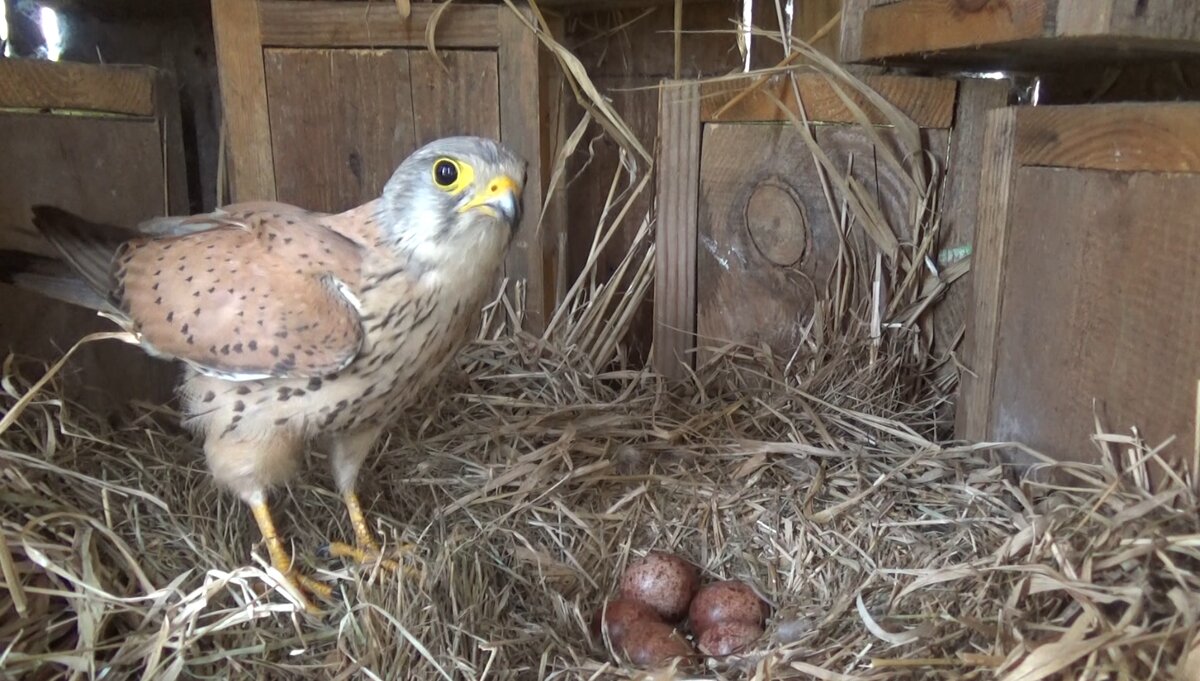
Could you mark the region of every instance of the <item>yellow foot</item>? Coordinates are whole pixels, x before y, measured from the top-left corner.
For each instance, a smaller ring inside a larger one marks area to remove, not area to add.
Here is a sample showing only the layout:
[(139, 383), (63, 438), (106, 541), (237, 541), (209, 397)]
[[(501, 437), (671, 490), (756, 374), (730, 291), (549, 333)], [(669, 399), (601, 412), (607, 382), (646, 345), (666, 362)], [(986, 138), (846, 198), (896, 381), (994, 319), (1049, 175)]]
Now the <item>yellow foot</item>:
[[(417, 569), (403, 565), (400, 561), (382, 557), (382, 551), (367, 523), (358, 498), (354, 491), (348, 491), (342, 496), (351, 519), (356, 537), (356, 545), (352, 546), (343, 542), (332, 542), (327, 548), (328, 555), (351, 560), (361, 565), (372, 565), (378, 563), (382, 568), (394, 572), (399, 572), (406, 577), (418, 577), (421, 573)], [(417, 547), (409, 543), (398, 547), (396, 553), (400, 556), (415, 552)]]
[(310, 601), (307, 595), (313, 595), (327, 601), (332, 600), (333, 591), (332, 587), (309, 576), (295, 569), (293, 563), (275, 529), (268, 507), (264, 504), (252, 505), (253, 512), (267, 546), (273, 567), (284, 575), (296, 593), (306, 612), (313, 615), (321, 615), (325, 612)]
[[(357, 546), (352, 546), (343, 542), (331, 542), (326, 549), (329, 556), (347, 559), (361, 565), (373, 565), (377, 564), (382, 568), (391, 572), (398, 572), (407, 578), (419, 577), (421, 573), (415, 568), (403, 564), (397, 560), (382, 557), (382, 550), (373, 541), (368, 544), (361, 543)], [(397, 549), (396, 553), (402, 555), (415, 552), (416, 547), (412, 545), (403, 545)]]

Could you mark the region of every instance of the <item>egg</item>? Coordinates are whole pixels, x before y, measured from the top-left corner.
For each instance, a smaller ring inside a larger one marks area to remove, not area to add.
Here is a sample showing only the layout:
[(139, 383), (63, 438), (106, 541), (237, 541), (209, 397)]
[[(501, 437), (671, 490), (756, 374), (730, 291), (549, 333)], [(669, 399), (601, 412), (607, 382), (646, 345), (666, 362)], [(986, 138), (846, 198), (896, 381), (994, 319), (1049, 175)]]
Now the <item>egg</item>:
[(624, 643), (627, 631), (631, 624), (640, 620), (661, 621), (659, 615), (650, 606), (637, 601), (625, 599), (617, 599), (608, 602), (603, 608), (597, 610), (592, 618), (591, 629), (593, 635), (602, 640), (602, 624), (607, 633), (608, 637), (614, 649), (620, 650)]
[(748, 584), (738, 581), (722, 581), (708, 584), (696, 594), (690, 605), (689, 618), (692, 631), (699, 636), (715, 624), (730, 622), (742, 622), (761, 627), (768, 614), (768, 605), (762, 601)]
[(722, 657), (739, 652), (759, 638), (763, 633), (763, 628), (756, 623), (732, 620), (715, 623), (698, 636), (698, 646), (701, 652), (712, 657)]
[(620, 593), (622, 598), (643, 603), (654, 609), (661, 617), (669, 622), (677, 621), (687, 614), (689, 605), (699, 583), (699, 574), (695, 566), (679, 556), (659, 551), (651, 551), (628, 567), (621, 580)]
[(631, 622), (625, 633), (624, 653), (633, 664), (642, 667), (656, 667), (665, 665), (674, 658), (692, 658), (695, 654), (695, 650), (685, 637), (669, 624), (659, 620), (642, 619)]

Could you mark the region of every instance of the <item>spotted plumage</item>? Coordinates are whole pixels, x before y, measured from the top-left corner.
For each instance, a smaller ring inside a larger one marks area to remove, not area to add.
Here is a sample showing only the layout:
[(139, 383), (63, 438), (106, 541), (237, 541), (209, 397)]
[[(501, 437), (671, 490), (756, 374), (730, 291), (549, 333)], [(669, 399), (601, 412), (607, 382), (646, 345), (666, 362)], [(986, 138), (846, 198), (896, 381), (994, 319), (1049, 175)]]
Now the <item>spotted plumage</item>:
[[(216, 480), (253, 506), (277, 568), (291, 570), (265, 507), (267, 489), (290, 479), (307, 443), (326, 441), (335, 477), (354, 519), (360, 552), (374, 546), (353, 492), (358, 469), (382, 430), (431, 385), (469, 336), (471, 321), (491, 293), (518, 221), (525, 162), (494, 142), (477, 138), (447, 138), (427, 145), (404, 160), (376, 200), (338, 215), (322, 214), (275, 202), (237, 203), (207, 215), (155, 219), (134, 232), (92, 223), (52, 207), (35, 208), (35, 225), (63, 256), (69, 271), (29, 258), (4, 278), (96, 309), (136, 336), (147, 353), (183, 362), (185, 371), (180, 388), (184, 424), (203, 438), (206, 458)], [(321, 592), (313, 581), (296, 575), (297, 584)], [(48, 273), (56, 273), (55, 286), (47, 286)]]

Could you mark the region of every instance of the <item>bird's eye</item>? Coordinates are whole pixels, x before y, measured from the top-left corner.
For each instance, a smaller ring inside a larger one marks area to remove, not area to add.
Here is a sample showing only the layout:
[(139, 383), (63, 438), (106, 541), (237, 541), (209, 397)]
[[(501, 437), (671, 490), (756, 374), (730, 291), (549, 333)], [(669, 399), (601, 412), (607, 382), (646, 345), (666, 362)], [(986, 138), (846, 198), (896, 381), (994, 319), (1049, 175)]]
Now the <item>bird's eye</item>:
[(456, 183), (459, 177), (459, 169), (457, 164), (453, 161), (446, 159), (441, 159), (435, 163), (433, 171), (434, 180), (437, 185), (441, 187), (451, 187)]

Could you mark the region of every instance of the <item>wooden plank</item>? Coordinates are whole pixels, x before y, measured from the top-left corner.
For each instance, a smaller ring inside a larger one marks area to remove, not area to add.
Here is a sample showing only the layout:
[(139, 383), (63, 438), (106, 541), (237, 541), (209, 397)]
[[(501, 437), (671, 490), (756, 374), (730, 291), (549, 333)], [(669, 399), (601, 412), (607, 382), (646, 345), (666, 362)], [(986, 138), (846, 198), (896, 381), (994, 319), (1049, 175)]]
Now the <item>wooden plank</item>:
[(541, 55), (537, 38), (524, 22), (533, 20), (527, 9), (524, 18), (506, 6), (501, 8), (497, 23), (500, 45), (497, 55), (499, 81), (504, 84), (505, 96), (499, 98), (498, 109), (501, 141), (527, 160), (527, 179), (522, 199), (523, 218), (507, 258), (505, 272), (510, 281), (524, 280), (526, 288), (525, 327), (536, 333), (543, 329), (553, 311), (554, 282), (547, 271), (547, 260), (558, 246), (557, 232), (538, 224), (550, 171), (543, 166), (541, 125), (548, 115), (542, 100)]
[[(875, 248), (863, 230), (854, 228), (844, 240), (836, 217), (829, 210), (820, 168), (798, 130), (787, 124), (705, 124), (701, 157), (696, 299), (697, 305), (698, 364), (711, 357), (711, 349), (731, 342), (771, 348), (778, 357), (791, 357), (800, 343), (844, 248), (850, 248), (859, 263), (873, 262)], [(830, 125), (816, 128), (817, 142), (834, 164), (836, 173), (852, 176), (864, 186), (872, 188), (885, 218), (900, 233), (910, 214), (908, 183), (889, 166), (860, 161), (876, 155), (872, 140), (856, 126)], [(948, 130), (925, 130), (925, 147), (942, 163), (948, 144)], [(880, 130), (886, 144), (895, 145), (891, 130)]]
[(959, 0), (906, 0), (866, 10), (862, 20), (860, 57), (867, 59), (942, 50), (1041, 37), (1045, 33), (1048, 14), (1048, 0), (988, 0), (982, 3)]
[[(947, 249), (973, 245), (976, 237), (976, 227), (981, 187), (982, 154), (987, 112), (1005, 106), (1009, 96), (1010, 82), (1004, 81), (970, 78), (960, 81), (954, 128), (951, 133), (950, 152), (941, 207), (942, 220), (938, 248)], [(954, 350), (954, 343), (963, 330), (967, 315), (969, 276), (951, 284), (933, 311), (933, 351), (938, 355)], [(947, 364), (947, 369), (954, 370), (954, 364)]]
[(154, 85), (154, 95), (157, 109), (166, 197), (164, 204), (165, 215), (183, 215), (191, 213), (191, 203), (189, 195), (178, 83), (172, 74), (166, 71), (157, 71)]
[[(701, 120), (706, 121), (786, 121), (791, 120), (772, 99), (782, 100), (796, 116), (800, 111), (790, 79), (786, 74), (773, 77), (752, 94), (741, 99), (726, 110), (721, 110), (745, 89), (751, 81), (741, 79), (706, 82), (702, 86)], [(953, 120), (956, 84), (950, 79), (887, 75), (869, 75), (862, 81), (924, 128), (949, 128)], [(801, 73), (794, 76), (804, 110), (812, 121), (854, 123), (858, 122), (825, 75), (814, 73)], [(887, 119), (858, 92), (844, 85), (840, 85), (852, 101), (862, 109), (874, 124), (887, 124)]]
[[(161, 130), (153, 118), (88, 117), (41, 114), (0, 113), (0, 149), (4, 149), (6, 162), (22, 171), (9, 173), (0, 185), (0, 248), (57, 256), (56, 251), (37, 234), (31, 224), (32, 204), (47, 203), (88, 216), (94, 220), (130, 226), (166, 211)], [(163, 403), (172, 399), (174, 370), (170, 364), (149, 358), (141, 350), (116, 341), (84, 345), (69, 362), (63, 384), (67, 396), (106, 412), (135, 398)], [(47, 361), (55, 361), (81, 337), (93, 331), (112, 331), (114, 326), (92, 312), (0, 284), (0, 298), (4, 303), (4, 314), (0, 316), (0, 354), (14, 353)]]
[(979, 442), (987, 437), (991, 397), (996, 365), (995, 341), (1002, 303), (1004, 274), (1008, 255), (1006, 248), (1015, 170), (1014, 145), (1017, 123), (1017, 110), (1013, 108), (994, 109), (988, 113), (983, 142), (981, 187), (972, 261), (972, 271), (963, 359), (968, 371), (961, 376), (959, 404), (956, 413), (956, 437)]
[[(407, 50), (411, 74), (412, 109), (413, 129), (418, 146), (442, 137), (461, 135), (475, 135), (497, 139), (502, 137), (497, 56), (496, 52), (457, 50), (441, 52), (440, 57), (449, 71), (444, 71), (428, 51)], [(531, 100), (534, 98), (512, 96), (512, 100)]]
[(852, 63), (860, 61), (863, 56), (862, 46), (863, 38), (863, 20), (869, 6), (869, 0), (843, 0), (841, 24), (841, 33), (839, 43), (839, 59), (844, 63)]
[(154, 85), (157, 70), (149, 67), (96, 65), (65, 62), (51, 62), (34, 59), (0, 59), (0, 107), (12, 108), (87, 110), (141, 116), (153, 116), (155, 112)]
[(1017, 171), (1003, 287), (1003, 304), (996, 332), (996, 370), (987, 438), (1020, 441), (1056, 459), (1096, 461), (1098, 451), (1088, 440), (1094, 431), (1094, 412), (1109, 432), (1128, 434), (1134, 426), (1152, 447), (1176, 436), (1163, 457), (1181, 468), (1193, 455), (1197, 380), (1200, 368), (1200, 272), (1195, 265), (1200, 248), (1200, 231), (1195, 228), (1200, 176), (1153, 173), (1120, 173), (1052, 168), (1022, 168)]
[(1200, 172), (1200, 105), (1193, 103), (1124, 103), (1087, 106), (1054, 106), (1023, 107), (1018, 113), (1015, 156), (1020, 164), (1125, 171)]
[[(409, 18), (402, 19), (395, 2), (368, 1), (348, 2), (324, 0), (258, 0), (263, 45), (269, 47), (348, 47), (371, 48), (398, 47), (426, 47), (426, 28), (439, 9), (440, 3), (414, 3)], [(507, 8), (490, 5), (454, 3), (442, 13), (436, 25), (435, 44), (440, 48), (497, 48), (500, 43), (499, 18)]]
[(270, 200), (276, 199), (276, 192), (258, 8), (251, 0), (212, 0), (213, 23), (226, 139), (231, 201)]
[[(269, 103), (271, 142), (274, 150), (278, 199), (317, 211), (340, 212), (378, 197), (383, 187), (401, 161), (417, 147), (410, 83), (409, 50), (287, 50), (269, 49), (265, 51), (266, 84)], [(329, 96), (314, 97), (316, 91)]]
[(695, 345), (696, 313), (697, 220), (701, 139), (698, 86), (693, 82), (664, 82), (660, 102), (660, 147), (657, 172), (658, 222), (656, 232), (655, 291), (655, 327), (653, 359), (655, 371), (669, 378), (678, 379), (686, 377), (686, 367), (692, 365), (694, 359), (689, 351)]

